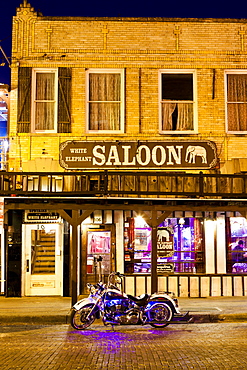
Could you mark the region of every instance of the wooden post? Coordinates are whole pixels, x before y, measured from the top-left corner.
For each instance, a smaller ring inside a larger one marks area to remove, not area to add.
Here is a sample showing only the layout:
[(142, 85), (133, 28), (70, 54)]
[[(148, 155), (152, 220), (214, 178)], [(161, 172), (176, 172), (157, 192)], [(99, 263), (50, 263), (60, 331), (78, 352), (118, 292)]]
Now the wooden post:
[(77, 221), (78, 215), (78, 211), (72, 210), (72, 218), (74, 222), (71, 223), (72, 229), (72, 241), (70, 257), (71, 259), (71, 265), (70, 263), (71, 269), (71, 287), (72, 307), (77, 301), (77, 295), (78, 275), (78, 266), (77, 262), (78, 258), (78, 244), (77, 229), (78, 225)]
[(151, 263), (151, 293), (153, 293), (157, 292), (158, 287), (157, 274), (157, 227), (156, 225), (152, 225), (152, 244)]
[(151, 211), (151, 219), (149, 218), (147, 214), (143, 213), (142, 216), (152, 229), (152, 242), (151, 263), (151, 293), (153, 293), (157, 292), (158, 288), (158, 284), (157, 263), (157, 229), (160, 224), (170, 215), (171, 211), (164, 211), (158, 218), (157, 215), (157, 211)]
[(70, 292), (72, 300), (72, 307), (77, 301), (78, 279), (78, 240), (77, 227), (95, 210), (92, 209), (85, 211), (80, 215), (79, 210), (72, 210), (72, 217), (69, 216), (65, 210), (57, 210), (64, 219), (69, 222), (72, 227), (72, 235), (70, 251)]

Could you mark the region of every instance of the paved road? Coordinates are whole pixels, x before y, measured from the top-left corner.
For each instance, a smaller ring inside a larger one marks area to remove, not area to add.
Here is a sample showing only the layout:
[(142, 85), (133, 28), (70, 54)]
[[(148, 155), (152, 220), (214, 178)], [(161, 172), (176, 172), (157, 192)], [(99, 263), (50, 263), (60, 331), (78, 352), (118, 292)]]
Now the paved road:
[(148, 326), (126, 326), (116, 327), (114, 332), (110, 327), (104, 327), (100, 322), (96, 322), (92, 327), (84, 331), (76, 331), (68, 325), (51, 325), (47, 326), (27, 325), (19, 325), (0, 326), (1, 353), (0, 360), (0, 370), (8, 370), (62, 370), (95, 369), (118, 370), (191, 369), (201, 370), (206, 369), (212, 370), (225, 369), (232, 370), (236, 369), (247, 370), (247, 323), (221, 323), (178, 325), (171, 325), (163, 329), (155, 329)]

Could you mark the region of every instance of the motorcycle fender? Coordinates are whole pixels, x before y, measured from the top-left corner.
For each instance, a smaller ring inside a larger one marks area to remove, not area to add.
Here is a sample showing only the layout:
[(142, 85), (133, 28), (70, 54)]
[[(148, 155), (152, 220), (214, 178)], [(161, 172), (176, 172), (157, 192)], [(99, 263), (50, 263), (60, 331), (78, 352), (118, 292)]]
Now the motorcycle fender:
[(173, 310), (175, 314), (180, 314), (180, 312), (178, 308), (176, 306), (174, 302), (171, 297), (165, 294), (153, 294), (150, 298), (149, 303), (153, 302), (157, 303), (158, 302), (163, 302), (168, 304)]
[(78, 310), (85, 306), (89, 304), (95, 304), (95, 300), (89, 297), (85, 298), (84, 298), (74, 304), (73, 308), (76, 310)]

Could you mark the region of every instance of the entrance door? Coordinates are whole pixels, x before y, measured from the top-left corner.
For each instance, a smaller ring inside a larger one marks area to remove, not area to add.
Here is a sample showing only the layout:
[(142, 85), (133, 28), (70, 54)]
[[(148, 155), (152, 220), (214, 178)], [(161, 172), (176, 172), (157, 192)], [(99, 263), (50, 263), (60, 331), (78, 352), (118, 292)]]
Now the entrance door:
[(30, 224), (28, 225), (23, 225), (23, 256), (22, 260), (23, 282), (24, 295), (30, 296), (62, 295), (63, 289), (63, 269), (62, 236), (63, 230), (61, 224)]
[(86, 235), (87, 257), (87, 264), (86, 268), (87, 272), (87, 282), (96, 282), (100, 280), (104, 281), (109, 274), (115, 269), (115, 229), (112, 224), (108, 226), (104, 229), (87, 229)]

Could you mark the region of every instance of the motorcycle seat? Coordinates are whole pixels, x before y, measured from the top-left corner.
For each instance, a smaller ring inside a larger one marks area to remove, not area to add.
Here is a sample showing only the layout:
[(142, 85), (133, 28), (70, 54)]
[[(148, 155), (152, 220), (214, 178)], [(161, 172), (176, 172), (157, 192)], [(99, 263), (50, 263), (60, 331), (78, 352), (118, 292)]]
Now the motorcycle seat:
[(139, 296), (136, 297), (129, 294), (127, 295), (129, 299), (133, 300), (137, 305), (144, 305), (148, 299), (149, 297), (149, 295), (147, 294), (143, 294)]

